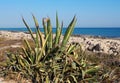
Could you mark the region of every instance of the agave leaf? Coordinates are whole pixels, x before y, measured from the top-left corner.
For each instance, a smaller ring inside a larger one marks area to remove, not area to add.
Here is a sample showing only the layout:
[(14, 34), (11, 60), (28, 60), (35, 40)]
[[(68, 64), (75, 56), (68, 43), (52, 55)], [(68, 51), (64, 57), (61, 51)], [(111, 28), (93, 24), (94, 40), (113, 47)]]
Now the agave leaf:
[(39, 41), (38, 36), (38, 32), (36, 32), (36, 38), (35, 45), (35, 49), (36, 47), (38, 52), (39, 46)]
[(78, 83), (76, 77), (73, 75), (71, 75), (69, 76), (73, 78), (74, 83)]
[(42, 20), (44, 31), (45, 39), (48, 34), (48, 32), (46, 24), (47, 20), (46, 22), (47, 19), (43, 18)]
[(25, 39), (24, 38), (25, 45), (26, 45), (28, 50), (30, 51), (28, 52), (32, 52), (32, 50), (31, 46), (27, 40)]
[(38, 31), (39, 28), (39, 25), (37, 20), (33, 14), (32, 14), (35, 25)]
[(46, 80), (46, 82), (44, 83), (50, 83), (50, 81), (47, 75)]
[(16, 60), (16, 59), (15, 55), (10, 53), (11, 54), (7, 54), (7, 56), (11, 62)]
[(34, 41), (35, 41), (35, 38), (34, 38), (32, 30), (30, 28), (22, 16), (22, 19), (25, 25), (30, 33), (31, 36)]
[(23, 68), (19, 65), (16, 65), (16, 67), (20, 72), (22, 69)]
[(27, 70), (28, 68), (30, 65), (30, 64), (27, 59), (23, 58), (25, 59), (21, 59), (21, 60), (24, 64), (25, 65), (24, 68), (25, 66)]
[(73, 20), (71, 22), (68, 27), (66, 31), (62, 42), (61, 49), (63, 51), (65, 47), (66, 43), (67, 45), (68, 40), (70, 37), (73, 31), (76, 21), (76, 17), (74, 16)]
[(43, 53), (44, 53), (46, 45), (47, 45), (48, 40), (51, 33), (50, 31), (46, 38), (42, 48), (41, 49), (39, 56), (38, 54), (37, 62), (39, 62), (41, 58)]
[(50, 33), (49, 32), (50, 35), (48, 39), (48, 49), (49, 51), (52, 47), (52, 40), (53, 42), (52, 38), (53, 40), (52, 33), (52, 28), (51, 23), (49, 18), (47, 21), (47, 29)]
[(38, 32), (36, 32), (36, 39), (35, 46), (36, 44), (35, 50), (34, 48), (36, 58), (37, 58), (39, 51), (39, 41), (38, 36)]
[(55, 83), (59, 83), (59, 78), (57, 76), (55, 79)]
[(60, 35), (61, 29), (60, 31), (60, 26), (57, 13), (56, 14), (56, 33), (55, 40), (55, 44), (53, 45), (57, 46), (59, 44), (59, 40), (61, 33)]
[(36, 60), (33, 59), (35, 59), (32, 52), (33, 52), (33, 51), (29, 43), (25, 38), (24, 40), (26, 45), (28, 50), (29, 50), (30, 53), (27, 52), (23, 46), (22, 49), (24, 53), (30, 62), (32, 63)]
[(68, 55), (68, 57), (70, 57), (77, 65), (81, 66), (80, 62), (72, 56)]
[(70, 53), (74, 50), (75, 47), (76, 49), (76, 45), (74, 45), (70, 44), (68, 48), (67, 52)]
[(37, 59), (39, 56), (39, 52), (40, 52), (38, 48), (35, 48), (35, 61), (37, 64)]
[(36, 34), (35, 43), (35, 48), (38, 48), (36, 49), (40, 48), (40, 45), (38, 33), (36, 30)]
[(39, 28), (39, 25), (37, 20), (34, 15), (32, 15), (34, 20), (35, 25), (40, 38), (40, 42), (41, 48), (43, 45), (44, 39), (42, 34)]
[(71, 83), (69, 79), (67, 79), (66, 83)]
[(19, 64), (23, 67), (25, 67), (25, 65), (19, 55), (18, 60)]
[(62, 20), (60, 31), (59, 37), (58, 40), (59, 38), (58, 43), (59, 45), (61, 38), (60, 40), (62, 33), (63, 25), (63, 21)]
[(99, 64), (98, 66), (96, 66), (86, 70), (85, 73), (86, 74), (93, 74), (97, 72), (101, 67)]
[(28, 55), (28, 54), (24, 47), (22, 47), (23, 52), (30, 62), (33, 64), (34, 60), (34, 59), (32, 55)]

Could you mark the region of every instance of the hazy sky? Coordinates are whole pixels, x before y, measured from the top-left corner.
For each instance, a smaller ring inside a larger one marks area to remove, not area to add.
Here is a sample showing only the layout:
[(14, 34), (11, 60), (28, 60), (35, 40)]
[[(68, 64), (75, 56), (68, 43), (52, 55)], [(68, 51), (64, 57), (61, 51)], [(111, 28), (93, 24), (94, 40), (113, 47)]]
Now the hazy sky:
[(60, 20), (60, 21), (64, 20), (64, 26), (67, 26), (69, 22), (70, 22), (74, 15), (78, 16), (77, 17), (77, 22), (76, 27), (120, 27), (120, 0), (0, 0), (0, 27), (25, 27), (21, 19), (21, 16), (23, 16), (29, 24), (29, 25), (33, 27), (34, 25), (31, 14), (32, 13), (35, 15), (39, 22), (41, 27), (42, 27), (41, 23), (41, 19), (48, 16), (50, 17), (52, 21), (53, 27), (55, 27), (55, 15), (57, 10)]

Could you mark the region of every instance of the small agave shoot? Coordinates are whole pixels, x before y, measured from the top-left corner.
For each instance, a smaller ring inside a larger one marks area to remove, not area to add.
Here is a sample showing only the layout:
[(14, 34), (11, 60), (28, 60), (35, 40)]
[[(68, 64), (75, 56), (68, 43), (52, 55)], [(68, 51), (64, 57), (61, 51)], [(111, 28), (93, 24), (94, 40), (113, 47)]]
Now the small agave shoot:
[[(8, 64), (7, 66), (8, 70), (12, 70), (14, 72), (19, 72), (21, 75), (22, 76), (26, 78), (31, 78), (33, 83), (68, 83), (76, 83), (81, 82), (90, 81), (95, 79), (95, 72), (98, 71), (99, 67), (100, 66), (89, 66), (86, 61), (84, 52), (81, 49), (80, 45), (78, 44), (68, 44), (68, 41), (73, 31), (74, 27), (76, 23), (76, 17), (74, 17), (68, 26), (62, 41), (61, 40), (62, 33), (63, 23), (60, 25), (57, 14), (56, 15), (56, 30), (55, 37), (53, 37), (51, 21), (49, 18), (43, 18), (42, 23), (43, 23), (44, 33), (44, 34), (40, 31), (38, 22), (37, 21), (34, 15), (33, 14), (33, 18), (36, 28), (35, 35), (33, 35), (33, 33), (31, 29), (23, 18), (22, 19), (28, 30), (33, 40), (34, 46), (34, 47), (30, 45), (30, 43), (25, 38), (25, 45), (27, 46), (22, 47), (23, 53), (21, 54), (12, 54), (14, 53), (8, 54), (9, 60)], [(87, 77), (85, 76), (89, 74), (91, 74)]]

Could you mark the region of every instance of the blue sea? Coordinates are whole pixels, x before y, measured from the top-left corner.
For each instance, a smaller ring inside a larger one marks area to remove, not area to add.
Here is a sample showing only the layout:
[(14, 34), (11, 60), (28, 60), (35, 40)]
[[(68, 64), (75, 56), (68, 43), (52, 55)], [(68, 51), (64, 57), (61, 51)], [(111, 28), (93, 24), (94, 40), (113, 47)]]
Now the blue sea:
[[(82, 28), (76, 27), (73, 32), (73, 35), (86, 35), (99, 36), (103, 37), (116, 38), (120, 38), (120, 28), (107, 28), (109, 27), (105, 28)], [(18, 31), (27, 32), (27, 28), (0, 28), (0, 30), (11, 31), (17, 31), (20, 32)], [(66, 30), (66, 28), (63, 28), (62, 34), (63, 33), (64, 34)], [(57, 28), (53, 28), (53, 33), (55, 33), (56, 29)], [(44, 29), (42, 28), (39, 29), (43, 32), (44, 32)], [(32, 28), (32, 31), (35, 31), (35, 28)]]

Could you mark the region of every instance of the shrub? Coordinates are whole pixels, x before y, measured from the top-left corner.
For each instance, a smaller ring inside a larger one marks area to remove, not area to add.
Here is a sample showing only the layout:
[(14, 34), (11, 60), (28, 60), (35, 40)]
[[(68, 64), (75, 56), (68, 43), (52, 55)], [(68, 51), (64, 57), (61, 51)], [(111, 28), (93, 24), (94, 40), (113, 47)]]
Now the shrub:
[(80, 45), (75, 43), (76, 44), (68, 44), (68, 42), (69, 38), (73, 31), (76, 21), (76, 17), (74, 17), (68, 27), (62, 40), (61, 42), (61, 40), (63, 23), (60, 25), (57, 14), (56, 15), (56, 32), (55, 37), (53, 37), (51, 21), (49, 18), (43, 18), (44, 35), (42, 33), (39, 28), (39, 25), (36, 19), (33, 14), (33, 19), (36, 27), (35, 36), (32, 31), (24, 19), (23, 17), (22, 19), (28, 30), (33, 40), (34, 46), (31, 46), (31, 44), (29, 44), (28, 40), (24, 39), (25, 43), (26, 46), (22, 47), (23, 53), (20, 54), (20, 53), (13, 54), (13, 53), (8, 54), (9, 61), (8, 62), (6, 68), (8, 71), (11, 70), (14, 72), (16, 72), (20, 73), (21, 76), (32, 79), (32, 82), (35, 83), (57, 83), (66, 82), (73, 83), (89, 81), (89, 82), (94, 81), (98, 81), (96, 80), (96, 76), (95, 72), (99, 70), (100, 66), (96, 66), (88, 63), (85, 57), (85, 55), (83, 51), (81, 49)]

